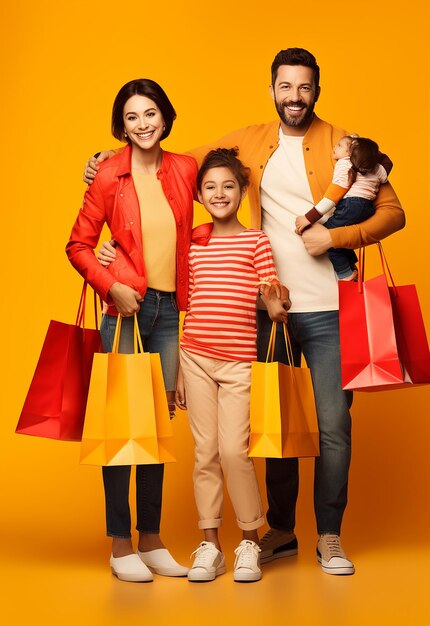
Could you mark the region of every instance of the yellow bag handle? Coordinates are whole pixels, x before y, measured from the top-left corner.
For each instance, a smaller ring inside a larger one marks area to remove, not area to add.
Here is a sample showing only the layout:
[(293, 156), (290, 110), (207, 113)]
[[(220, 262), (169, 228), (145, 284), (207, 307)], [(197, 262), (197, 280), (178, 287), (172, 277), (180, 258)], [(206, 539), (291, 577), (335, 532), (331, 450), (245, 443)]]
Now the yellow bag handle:
[[(134, 316), (133, 329), (133, 354), (143, 353), (143, 345), (139, 329), (137, 318), (137, 314), (135, 312)], [(119, 349), (119, 345), (120, 337), (122, 322), (122, 316), (118, 314), (112, 348), (112, 353), (118, 353)]]
[[(272, 362), (274, 358), (274, 352), (275, 348), (276, 336), (277, 323), (273, 321), (271, 330), (266, 358), (266, 362), (269, 362), (269, 353), (270, 355), (270, 362)], [(283, 322), (283, 330), (286, 348), (287, 354), (289, 361), (292, 366), (294, 365), (293, 358), (293, 354), (292, 349), (291, 342), (286, 324)]]

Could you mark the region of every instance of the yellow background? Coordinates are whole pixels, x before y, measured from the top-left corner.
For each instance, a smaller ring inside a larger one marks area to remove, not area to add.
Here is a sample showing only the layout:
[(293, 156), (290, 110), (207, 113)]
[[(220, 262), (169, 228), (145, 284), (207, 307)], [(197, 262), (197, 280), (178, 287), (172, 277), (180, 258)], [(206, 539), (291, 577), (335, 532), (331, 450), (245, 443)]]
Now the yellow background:
[[(280, 620), (303, 624), (425, 624), (428, 611), (429, 448), (430, 444), (429, 387), (375, 394), (356, 394), (353, 410), (353, 458), (350, 478), (350, 502), (344, 519), (343, 542), (358, 567), (356, 576), (342, 579), (323, 575), (314, 560), (315, 528), (312, 506), (312, 461), (303, 461), (298, 516), (299, 557), (267, 566), (262, 583), (246, 586), (232, 584), (232, 550), (239, 540), (231, 508), (227, 503), (223, 538), (230, 572), (210, 585), (192, 586), (185, 581), (159, 578), (151, 585), (128, 585), (111, 578), (108, 568), (109, 542), (104, 536), (103, 496), (99, 469), (78, 465), (79, 445), (14, 435), (14, 431), (50, 318), (73, 322), (81, 281), (65, 258), (64, 249), (85, 188), (81, 180), (84, 162), (94, 151), (116, 145), (109, 132), (112, 101), (121, 85), (136, 77), (151, 77), (164, 86), (179, 115), (165, 148), (181, 152), (247, 124), (273, 119), (274, 111), (268, 92), (270, 63), (279, 49), (294, 46), (310, 48), (320, 63), (322, 92), (316, 112), (333, 123), (377, 140), (396, 164), (390, 178), (407, 212), (407, 227), (384, 244), (396, 282), (417, 284), (426, 321), (430, 314), (428, 246), (429, 211), (428, 178), (428, 16), (420, 0), (343, 2), (336, 0), (287, 3), (268, 0), (199, 2), (195, 0), (154, 2), (17, 0), (1, 3), (2, 123), (2, 303), (3, 329), (1, 415), (1, 586), (6, 595), (0, 613), (15, 624), (39, 617), (47, 623), (120, 624), (136, 619), (159, 623), (259, 623)], [(166, 470), (163, 538), (184, 563), (199, 540), (191, 488), (192, 444), (184, 412), (174, 422), (179, 461)]]

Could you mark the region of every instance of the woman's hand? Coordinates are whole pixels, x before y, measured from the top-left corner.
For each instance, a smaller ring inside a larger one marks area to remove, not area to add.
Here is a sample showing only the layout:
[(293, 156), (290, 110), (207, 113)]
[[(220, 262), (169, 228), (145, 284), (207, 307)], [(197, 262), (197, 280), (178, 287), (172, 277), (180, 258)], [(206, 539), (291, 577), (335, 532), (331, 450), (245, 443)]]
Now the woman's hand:
[(183, 410), (187, 410), (185, 388), (183, 376), (182, 371), (179, 365), (177, 380), (176, 387), (175, 399), (177, 407)]
[(99, 168), (100, 163), (115, 155), (115, 151), (109, 150), (111, 151), (103, 151), (99, 153), (98, 157), (91, 157), (86, 164), (83, 179), (85, 183), (91, 185), (96, 175)]
[(116, 242), (113, 240), (105, 241), (102, 245), (97, 254), (97, 259), (103, 267), (108, 267), (116, 258), (116, 251), (115, 247)]
[(117, 282), (112, 285), (109, 291), (118, 313), (124, 317), (131, 317), (140, 310), (140, 303), (143, 299), (139, 292), (124, 284)]
[(301, 235), (311, 224), (309, 220), (303, 215), (296, 217), (295, 225), (296, 229), (295, 230), (296, 234), (297, 234)]

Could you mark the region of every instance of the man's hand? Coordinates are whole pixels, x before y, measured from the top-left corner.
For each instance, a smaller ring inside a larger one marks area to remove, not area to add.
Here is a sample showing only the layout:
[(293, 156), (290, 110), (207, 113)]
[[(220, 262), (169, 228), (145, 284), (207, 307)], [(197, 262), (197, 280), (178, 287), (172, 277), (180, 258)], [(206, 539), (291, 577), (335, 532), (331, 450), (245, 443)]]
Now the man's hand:
[(303, 215), (297, 217), (295, 222), (296, 230), (295, 229), (296, 234), (301, 235), (305, 229), (307, 229), (310, 225), (311, 224), (309, 220)]
[(102, 245), (97, 254), (97, 259), (102, 266), (107, 268), (116, 258), (116, 250), (114, 246), (115, 242), (113, 239), (109, 241), (105, 241)]
[(109, 291), (118, 313), (124, 317), (131, 317), (140, 310), (140, 304), (143, 300), (142, 296), (134, 289), (122, 283), (117, 282), (112, 285)]
[(319, 223), (315, 223), (309, 228), (304, 231), (301, 236), (307, 252), (312, 256), (318, 256), (325, 253), (333, 246), (330, 234), (330, 230)]
[(115, 155), (115, 151), (102, 151), (97, 158), (91, 157), (86, 164), (83, 179), (85, 183), (90, 185), (95, 177), (99, 168), (99, 164)]

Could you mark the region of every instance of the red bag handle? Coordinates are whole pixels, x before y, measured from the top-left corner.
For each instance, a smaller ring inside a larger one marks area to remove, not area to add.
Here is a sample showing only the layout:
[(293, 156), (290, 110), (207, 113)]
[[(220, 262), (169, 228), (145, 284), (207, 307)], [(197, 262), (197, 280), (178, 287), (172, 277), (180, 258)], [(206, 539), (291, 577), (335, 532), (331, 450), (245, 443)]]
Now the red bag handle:
[[(381, 262), (382, 270), (388, 282), (388, 276), (394, 291), (395, 296), (397, 297), (397, 291), (395, 283), (384, 252), (383, 249), (382, 244), (379, 240), (376, 244), (378, 248), (379, 253)], [(358, 271), (358, 287), (359, 293), (362, 293), (363, 289), (362, 285), (364, 280), (365, 260), (365, 248), (361, 246), (359, 250)]]
[[(85, 328), (85, 319), (86, 301), (87, 285), (88, 285), (87, 281), (84, 281), (79, 304), (76, 318), (75, 325)], [(99, 328), (98, 322), (97, 299), (97, 295), (94, 290), (94, 310), (95, 326), (97, 331)]]

